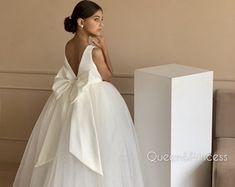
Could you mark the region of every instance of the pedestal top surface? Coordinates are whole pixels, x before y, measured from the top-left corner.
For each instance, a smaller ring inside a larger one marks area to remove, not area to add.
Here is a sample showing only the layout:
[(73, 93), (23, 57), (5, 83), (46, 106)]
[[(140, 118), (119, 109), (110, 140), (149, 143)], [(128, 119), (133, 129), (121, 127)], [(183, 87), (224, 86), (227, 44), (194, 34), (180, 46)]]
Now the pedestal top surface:
[(194, 67), (186, 66), (178, 64), (167, 64), (165, 65), (155, 66), (138, 69), (134, 70), (136, 71), (140, 71), (148, 73), (154, 74), (171, 78), (177, 77), (186, 76), (194, 74), (209, 72), (211, 72), (210, 70), (202, 69)]

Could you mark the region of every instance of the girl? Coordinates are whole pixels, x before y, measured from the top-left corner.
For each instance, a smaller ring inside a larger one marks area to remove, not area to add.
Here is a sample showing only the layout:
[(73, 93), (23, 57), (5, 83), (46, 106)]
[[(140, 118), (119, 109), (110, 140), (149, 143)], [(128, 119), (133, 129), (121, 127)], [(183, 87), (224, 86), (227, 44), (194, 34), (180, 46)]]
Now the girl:
[(52, 88), (53, 92), (48, 99), (32, 131), (16, 176), (13, 187), (143, 187), (144, 185), (141, 167), (140, 156), (138, 141), (131, 117), (128, 109), (122, 97), (115, 87), (110, 82), (112, 75), (112, 68), (105, 41), (101, 34), (103, 27), (103, 11), (101, 7), (92, 1), (83, 0), (76, 5), (71, 15), (64, 20), (64, 26), (65, 30), (74, 34), (72, 39), (68, 41), (65, 46), (64, 57), (65, 62), (55, 77)]

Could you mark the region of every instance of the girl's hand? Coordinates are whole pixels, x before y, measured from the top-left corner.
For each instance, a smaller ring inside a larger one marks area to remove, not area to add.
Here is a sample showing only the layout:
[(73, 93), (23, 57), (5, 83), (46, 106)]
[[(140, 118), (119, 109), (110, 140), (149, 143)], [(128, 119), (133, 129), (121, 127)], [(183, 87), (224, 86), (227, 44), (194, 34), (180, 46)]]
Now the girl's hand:
[(103, 36), (99, 35), (101, 36), (95, 36), (91, 38), (91, 42), (96, 45), (96, 46), (102, 48), (100, 49), (104, 49), (106, 46), (105, 40)]

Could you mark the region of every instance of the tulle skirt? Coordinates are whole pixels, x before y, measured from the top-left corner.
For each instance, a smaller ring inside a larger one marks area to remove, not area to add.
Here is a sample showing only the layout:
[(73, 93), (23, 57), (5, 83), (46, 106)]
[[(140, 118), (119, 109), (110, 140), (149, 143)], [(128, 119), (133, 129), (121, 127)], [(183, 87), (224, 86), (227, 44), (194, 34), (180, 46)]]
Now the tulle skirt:
[[(94, 117), (96, 120), (96, 126), (99, 142), (102, 166), (104, 175), (102, 176), (93, 171), (81, 162), (69, 152), (69, 135), (70, 125), (63, 125), (58, 127), (60, 133), (57, 154), (53, 160), (39, 167), (34, 167), (43, 143), (47, 131), (49, 126), (48, 122), (51, 118), (53, 113), (58, 113), (58, 117), (61, 117), (61, 113), (57, 109), (66, 108), (68, 104), (66, 94), (61, 100), (56, 100), (54, 93), (50, 95), (39, 117), (31, 134), (15, 179), (13, 187), (144, 187), (144, 182), (142, 170), (142, 164), (139, 147), (138, 140), (131, 116), (125, 102), (120, 94), (112, 84), (103, 80), (102, 82), (91, 85), (88, 90), (90, 93), (94, 110)], [(71, 111), (66, 112), (71, 113)]]

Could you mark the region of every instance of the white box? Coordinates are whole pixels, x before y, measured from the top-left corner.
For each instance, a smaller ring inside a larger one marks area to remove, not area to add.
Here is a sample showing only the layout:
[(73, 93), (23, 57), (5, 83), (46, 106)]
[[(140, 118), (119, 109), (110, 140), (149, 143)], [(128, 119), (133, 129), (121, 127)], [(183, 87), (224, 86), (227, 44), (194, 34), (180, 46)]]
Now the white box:
[[(141, 148), (144, 168), (146, 187), (209, 187), (211, 180), (211, 162), (206, 159), (200, 157), (205, 157), (211, 154), (212, 144), (212, 117), (213, 83), (213, 72), (207, 70), (175, 64), (164, 65), (144, 68), (135, 70), (134, 75), (134, 121)], [(166, 157), (162, 156), (168, 156), (168, 162)]]

